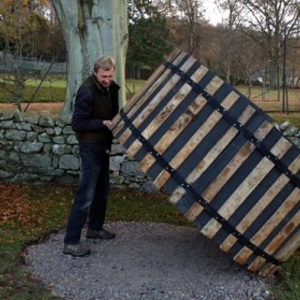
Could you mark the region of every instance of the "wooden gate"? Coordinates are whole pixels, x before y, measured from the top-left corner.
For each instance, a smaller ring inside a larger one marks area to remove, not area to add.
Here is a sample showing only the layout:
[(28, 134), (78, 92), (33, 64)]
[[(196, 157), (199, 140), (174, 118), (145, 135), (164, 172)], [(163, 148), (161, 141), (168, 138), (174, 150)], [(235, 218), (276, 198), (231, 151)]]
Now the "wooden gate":
[(130, 156), (139, 161), (140, 169), (153, 177), (155, 186), (170, 195), (169, 199), (186, 218), (194, 223), (207, 238), (215, 240), (222, 250), (231, 254), (235, 262), (263, 276), (272, 275), (282, 262), (288, 259), (299, 246), (300, 240), (299, 222), (300, 218), (300, 181), (299, 177), (300, 159), (300, 150), (276, 129), (271, 118), (238, 91), (218, 77), (195, 59), (180, 51), (175, 51), (153, 74), (142, 89), (130, 100), (114, 120), (115, 125), (113, 132)]

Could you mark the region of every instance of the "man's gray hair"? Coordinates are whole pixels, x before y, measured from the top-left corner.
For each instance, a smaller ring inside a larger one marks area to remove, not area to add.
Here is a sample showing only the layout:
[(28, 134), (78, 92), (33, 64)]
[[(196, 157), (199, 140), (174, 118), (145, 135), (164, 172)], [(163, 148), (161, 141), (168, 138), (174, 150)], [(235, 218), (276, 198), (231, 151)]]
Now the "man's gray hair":
[(94, 65), (94, 72), (96, 72), (100, 69), (107, 71), (111, 69), (111, 68), (115, 69), (115, 61), (112, 57), (108, 56), (101, 56), (101, 57), (97, 59)]

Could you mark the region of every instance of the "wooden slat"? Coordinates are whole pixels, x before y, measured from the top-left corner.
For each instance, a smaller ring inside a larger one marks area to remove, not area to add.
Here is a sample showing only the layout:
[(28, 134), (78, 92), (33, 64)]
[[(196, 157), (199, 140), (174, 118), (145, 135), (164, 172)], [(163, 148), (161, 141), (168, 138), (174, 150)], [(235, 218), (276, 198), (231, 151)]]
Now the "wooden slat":
[[(182, 147), (169, 163), (172, 168), (176, 170), (191, 153), (194, 149), (218, 123), (222, 117), (222, 116), (218, 111), (214, 111), (207, 119), (205, 123), (197, 130), (189, 140), (184, 147)], [(166, 182), (167, 182), (171, 175), (166, 171), (163, 170), (156, 178), (154, 181), (154, 183), (159, 190)], [(235, 101), (229, 96), (221, 103), (225, 106), (231, 106)], [(214, 84), (216, 85), (211, 85), (215, 88), (218, 88), (218, 85)], [(219, 83), (221, 85), (220, 81), (215, 80), (215, 83)], [(217, 90), (217, 89), (212, 92), (213, 95)]]
[[(266, 157), (264, 157), (235, 191), (228, 199), (220, 208), (217, 212), (224, 218), (228, 220), (237, 209), (245, 200), (248, 196), (260, 183), (271, 170), (275, 164)], [(282, 137), (272, 148), (271, 152), (276, 156), (280, 158), (289, 150), (292, 145), (289, 141)], [(222, 226), (217, 220), (211, 219), (203, 228), (201, 231), (203, 234), (209, 238), (211, 238), (219, 231)]]
[[(261, 213), (272, 201), (284, 187), (289, 181), (289, 178), (283, 173), (272, 185), (268, 190), (251, 209), (247, 214), (240, 222), (236, 227), (236, 228), (240, 233), (244, 234), (260, 215)], [(222, 243), (220, 247), (224, 252), (228, 252), (230, 250), (237, 240), (233, 235), (229, 235)], [(297, 173), (300, 169), (300, 156), (298, 156), (290, 165), (289, 167), (292, 172)]]
[[(251, 238), (251, 242), (259, 247), (259, 246), (270, 233), (285, 217), (293, 208), (299, 201), (300, 191), (297, 187), (286, 199), (276, 211), (273, 215), (257, 233)], [(299, 223), (300, 212), (298, 212), (288, 223), (273, 240), (268, 246), (263, 249), (266, 253), (271, 254), (277, 249), (290, 233)], [(234, 260), (240, 264), (245, 264), (248, 259), (252, 254), (252, 250), (246, 247), (244, 247), (235, 255)], [(253, 269), (257, 270), (260, 266), (266, 260), (259, 256), (249, 267), (252, 271)]]
[[(170, 128), (161, 138), (160, 142), (155, 145), (154, 148), (158, 153), (163, 154), (169, 147), (172, 143), (184, 130), (193, 121), (195, 117), (203, 108), (207, 102), (202, 96), (198, 96), (195, 100), (174, 124)], [(147, 172), (155, 162), (155, 158), (149, 153), (140, 161), (139, 167), (143, 172)]]
[[(234, 174), (256, 148), (251, 142), (246, 141), (237, 154), (232, 160), (221, 172), (205, 191), (204, 191), (202, 195), (205, 200), (209, 202), (211, 201), (226, 183)], [(273, 128), (273, 127), (270, 123), (265, 121), (256, 131), (253, 136), (262, 141)]]
[[(199, 113), (207, 102), (202, 96), (198, 96), (196, 99), (188, 108), (182, 115), (172, 126), (159, 140), (154, 147), (157, 152), (161, 155), (165, 152), (180, 135), (184, 130)], [(140, 167), (143, 172), (147, 172), (152, 166), (155, 162), (155, 159), (151, 154), (147, 154), (144, 158), (140, 163)], [(224, 105), (228, 108), (235, 103), (239, 96), (235, 92), (231, 92), (224, 100)]]
[[(224, 185), (233, 175), (235, 172), (251, 154), (255, 150), (255, 146), (250, 142), (246, 142), (235, 156), (220, 173), (205, 191), (202, 195), (203, 199), (207, 201), (207, 202), (211, 202), (212, 200), (218, 192)], [(253, 135), (260, 140), (263, 140), (273, 127), (267, 122), (264, 122), (257, 130)], [(192, 222), (197, 218), (204, 209), (198, 202), (194, 202), (191, 208), (191, 212), (189, 214), (189, 218)], [(184, 192), (179, 189), (178, 191), (179, 195), (174, 192), (170, 198), (170, 202), (175, 205), (179, 199), (183, 196)]]
[[(276, 238), (264, 249), (266, 253), (270, 253), (272, 255), (277, 248), (280, 247), (283, 242), (287, 239), (290, 234), (299, 223), (300, 214), (300, 210), (288, 223)], [(248, 269), (254, 272), (257, 270), (265, 263), (265, 259), (261, 257), (257, 257), (249, 266)], [(298, 189), (297, 197), (297, 201), (299, 201), (299, 198), (300, 194)]]
[[(191, 185), (202, 175), (213, 162), (231, 142), (236, 135), (237, 135), (238, 131), (235, 127), (230, 127), (224, 135), (206, 155), (189, 175), (186, 179), (186, 182)], [(238, 119), (241, 124), (245, 124), (251, 117), (255, 111), (253, 107), (247, 106), (246, 108)], [(171, 203), (175, 203), (185, 194), (185, 190), (179, 186), (174, 192), (171, 198)], [(192, 207), (191, 207), (185, 215), (190, 221), (195, 214)], [(198, 208), (196, 205), (196, 209), (198, 212)], [(228, 107), (225, 109), (229, 109), (229, 105)]]
[[(290, 258), (293, 255), (294, 251), (300, 247), (300, 232), (298, 231), (280, 250), (276, 255), (276, 257), (279, 261), (283, 262)], [(259, 275), (264, 276), (264, 277), (274, 273), (279, 267), (270, 263), (266, 263), (263, 267), (259, 269)]]
[[(133, 125), (138, 128), (153, 111), (159, 104), (163, 98), (167, 96), (167, 95), (174, 87), (180, 80), (180, 76), (176, 74), (174, 74), (167, 84), (164, 87), (154, 98), (149, 101), (146, 106), (139, 114), (138, 118), (134, 120), (132, 120)], [(124, 144), (131, 135), (132, 133), (130, 129), (126, 129), (124, 133), (119, 137), (120, 144)], [(194, 59), (188, 59), (183, 65), (180, 69), (185, 72), (186, 72), (192, 67), (196, 60)], [(137, 111), (140, 106), (138, 104), (141, 102), (137, 102), (139, 103), (132, 109), (133, 112)], [(208, 71), (208, 69), (204, 67), (203, 66), (202, 70)], [(147, 99), (150, 97), (147, 95), (145, 95), (145, 99)], [(133, 156), (128, 152), (127, 152), (129, 156)], [(130, 117), (130, 115), (127, 116)]]
[[(145, 84), (126, 104), (123, 108), (125, 113), (129, 113), (132, 108), (136, 106), (140, 106), (143, 102), (147, 100), (149, 96), (161, 83), (163, 81), (170, 75), (171, 71), (161, 64), (156, 70), (150, 77)], [(121, 129), (123, 128), (124, 124), (120, 115), (118, 113), (113, 120), (114, 127), (112, 129), (113, 134), (116, 136)], [(167, 59), (167, 60), (176, 64), (182, 60), (186, 55), (178, 50), (173, 51)]]
[[(294, 251), (300, 247), (300, 231), (297, 232), (297, 233), (293, 235), (293, 236), (280, 250), (276, 255), (276, 258), (281, 261), (283, 262), (287, 260), (293, 253)], [(299, 225), (299, 219), (294, 218), (298, 223)]]
[(261, 270), (263, 271), (257, 270), (259, 271), (258, 274), (259, 275), (263, 277), (265, 277), (271, 274), (274, 274), (280, 267), (280, 266), (269, 263), (268, 263), (265, 269)]
[[(159, 115), (158, 114), (141, 134), (148, 140), (149, 140), (154, 133), (160, 128), (165, 121), (175, 110), (192, 90), (192, 87), (188, 84), (184, 84), (173, 98), (169, 102)], [(207, 73), (208, 69), (202, 66), (191, 76), (191, 79), (197, 82)], [(127, 151), (133, 158), (140, 149), (141, 147), (141, 142), (135, 141), (127, 150)], [(134, 122), (137, 124), (139, 122)]]
[[(216, 125), (218, 121), (223, 117), (219, 112), (215, 111), (208, 117), (206, 122), (200, 127), (184, 146), (180, 149), (174, 157), (169, 163), (169, 164), (173, 169), (177, 170), (188, 156), (191, 154), (194, 149), (207, 135)], [(154, 182), (155, 186), (159, 189), (168, 181), (171, 175), (166, 171), (164, 170), (155, 178)]]
[(224, 83), (224, 81), (220, 78), (218, 76), (214, 76), (210, 82), (205, 86), (204, 90), (208, 92), (211, 95), (215, 95), (215, 94), (220, 88)]

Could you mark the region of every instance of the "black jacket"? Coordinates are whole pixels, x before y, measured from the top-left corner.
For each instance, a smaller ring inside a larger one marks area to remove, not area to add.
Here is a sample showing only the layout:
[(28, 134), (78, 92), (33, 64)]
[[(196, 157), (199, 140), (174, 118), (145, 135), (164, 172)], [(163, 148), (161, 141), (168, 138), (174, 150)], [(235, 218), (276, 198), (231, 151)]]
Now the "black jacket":
[(96, 144), (110, 147), (112, 140), (112, 133), (107, 127), (103, 126), (103, 120), (112, 120), (119, 110), (118, 97), (118, 91), (120, 87), (113, 81), (108, 89), (99, 84), (95, 75), (91, 75), (84, 81), (78, 90), (76, 95), (74, 111), (72, 119), (72, 129), (74, 130), (79, 143), (84, 144)]

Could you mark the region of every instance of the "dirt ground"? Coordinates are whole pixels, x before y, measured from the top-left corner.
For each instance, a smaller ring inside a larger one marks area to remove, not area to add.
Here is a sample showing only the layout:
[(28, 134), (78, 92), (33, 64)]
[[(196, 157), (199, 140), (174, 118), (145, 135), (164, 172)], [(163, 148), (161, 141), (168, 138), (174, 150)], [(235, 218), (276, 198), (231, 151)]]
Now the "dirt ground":
[[(21, 105), (23, 112), (26, 108), (26, 112), (31, 113), (38, 112), (40, 113), (44, 111), (48, 111), (53, 115), (58, 114), (61, 110), (64, 104), (65, 103), (33, 103), (28, 105), (28, 104), (25, 103)], [(14, 104), (0, 104), (0, 110), (7, 111), (11, 110), (16, 109), (16, 105)]]

